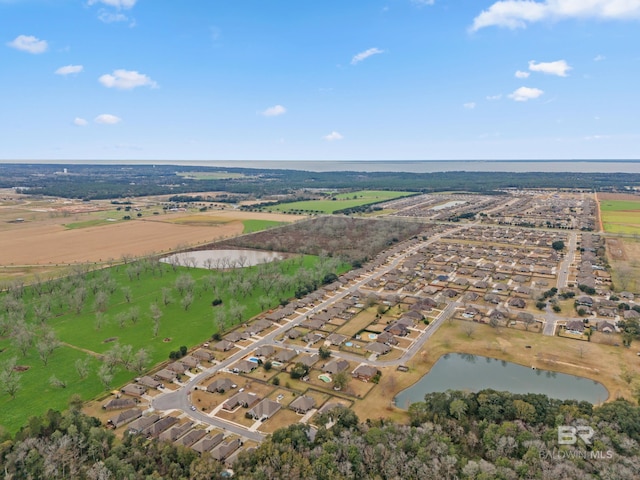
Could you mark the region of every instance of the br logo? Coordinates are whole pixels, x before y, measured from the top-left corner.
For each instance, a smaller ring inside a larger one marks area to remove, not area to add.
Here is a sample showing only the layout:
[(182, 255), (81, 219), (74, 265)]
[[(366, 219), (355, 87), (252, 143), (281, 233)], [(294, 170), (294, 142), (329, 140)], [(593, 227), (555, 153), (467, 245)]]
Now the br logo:
[(558, 445), (574, 445), (579, 437), (586, 445), (591, 445), (591, 440), (595, 433), (594, 429), (589, 426), (558, 426)]

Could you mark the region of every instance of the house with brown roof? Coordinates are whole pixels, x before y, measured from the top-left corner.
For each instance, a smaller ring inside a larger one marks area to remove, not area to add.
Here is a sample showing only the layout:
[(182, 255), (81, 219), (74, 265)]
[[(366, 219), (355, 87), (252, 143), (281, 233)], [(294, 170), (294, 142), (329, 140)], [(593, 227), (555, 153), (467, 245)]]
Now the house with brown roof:
[(258, 364), (247, 360), (240, 360), (234, 365), (233, 370), (234, 372), (245, 373), (249, 373), (255, 369), (257, 368)]
[(145, 416), (141, 417), (131, 423), (128, 428), (128, 432), (133, 435), (141, 433), (145, 429), (160, 419), (159, 414), (151, 414), (153, 415)]
[(349, 367), (349, 361), (342, 359), (334, 359), (324, 365), (322, 369), (325, 373), (336, 374), (345, 370)]
[(206, 435), (206, 430), (200, 428), (196, 428), (191, 430), (187, 433), (178, 439), (174, 443), (177, 445), (181, 445), (187, 447), (191, 446), (201, 439)]
[(176, 372), (166, 369), (162, 369), (154, 374), (154, 378), (157, 380), (172, 382), (177, 378), (177, 376)]
[(234, 348), (234, 343), (228, 340), (221, 340), (221, 341), (217, 343), (213, 346), (214, 350), (225, 352), (230, 350)]
[(183, 364), (184, 365), (186, 369), (195, 368), (198, 366), (198, 359), (191, 355), (189, 355), (180, 359), (179, 362)]
[(275, 348), (271, 345), (263, 345), (254, 351), (254, 355), (258, 357), (267, 357), (267, 358), (271, 356), (275, 353)]
[(385, 331), (387, 332), (383, 332), (377, 336), (376, 341), (380, 343), (384, 343), (390, 345), (396, 345), (399, 343), (392, 333)]
[(192, 353), (193, 357), (194, 357), (200, 361), (206, 361), (210, 362), (214, 359), (214, 355), (210, 352), (206, 350), (200, 349), (199, 349)]
[(302, 334), (300, 331), (295, 328), (292, 328), (286, 332), (287, 337), (290, 339), (294, 340), (301, 336)]
[(109, 411), (114, 410), (131, 408), (136, 406), (138, 402), (136, 398), (114, 398), (105, 403), (102, 407), (103, 409)]
[(260, 397), (254, 393), (246, 392), (240, 392), (228, 399), (223, 405), (224, 410), (233, 410), (240, 406), (247, 408), (251, 408), (255, 405), (260, 401)]
[(570, 321), (566, 323), (565, 329), (568, 333), (581, 334), (584, 332), (585, 328), (583, 321), (577, 320), (573, 321)]
[(314, 365), (319, 359), (320, 358), (318, 354), (314, 354), (312, 355), (307, 355), (303, 356), (299, 359), (298, 360), (299, 363), (301, 363), (306, 366), (310, 367)]
[(513, 307), (520, 308), (525, 308), (526, 306), (526, 301), (522, 298), (518, 297), (514, 297), (509, 300), (508, 304)]
[(206, 390), (211, 393), (224, 393), (229, 390), (237, 386), (233, 381), (228, 378), (221, 378), (212, 382), (207, 386)]
[(276, 353), (274, 357), (275, 360), (279, 362), (285, 363), (291, 361), (297, 354), (294, 350), (288, 349), (283, 349)]
[(368, 344), (364, 347), (367, 351), (378, 354), (379, 355), (383, 355), (387, 353), (391, 350), (391, 347), (386, 344), (375, 341)]
[(605, 321), (603, 321), (598, 324), (598, 330), (604, 333), (610, 334), (611, 333), (615, 332), (615, 326), (609, 322)]
[(224, 442), (215, 447), (211, 450), (211, 454), (213, 458), (219, 461), (223, 461), (229, 457), (232, 453), (242, 446), (242, 443), (240, 439), (235, 439), (228, 442)]
[(366, 382), (369, 381), (378, 374), (378, 369), (370, 365), (361, 364), (352, 373), (353, 377), (361, 380)]
[(264, 399), (254, 407), (248, 412), (255, 420), (265, 420), (270, 418), (281, 409), (281, 404), (277, 402), (273, 401), (269, 399)]
[(290, 403), (289, 408), (299, 414), (305, 414), (315, 407), (315, 400), (309, 396), (303, 395), (298, 397)]
[(150, 376), (144, 376), (137, 379), (136, 378), (137, 383), (138, 383), (143, 386), (149, 388), (158, 389), (162, 387), (162, 383), (160, 381), (156, 380)]
[(111, 418), (107, 420), (107, 425), (113, 428), (117, 428), (130, 422), (141, 417), (143, 411), (140, 409), (129, 409), (131, 410), (126, 410)]
[(179, 361), (177, 361), (168, 365), (166, 368), (171, 371), (175, 372), (175, 373), (180, 375), (185, 373), (187, 369), (187, 368), (184, 364)]
[(162, 432), (163, 432), (177, 423), (178, 419), (175, 417), (169, 416), (165, 416), (160, 419), (156, 422), (142, 430), (141, 434), (145, 435), (150, 438), (158, 438)]
[(191, 446), (192, 449), (201, 454), (205, 453), (210, 451), (221, 442), (224, 438), (224, 433), (219, 433), (213, 436), (209, 434), (206, 435), (198, 441)]
[(147, 392), (147, 388), (141, 385), (137, 384), (126, 384), (120, 391), (121, 393), (132, 396), (137, 397), (141, 397)]
[(159, 438), (162, 441), (166, 441), (173, 442), (177, 439), (183, 435), (189, 430), (191, 429), (194, 424), (194, 422), (189, 421), (183, 424), (174, 426), (167, 430), (162, 433)]
[(333, 345), (339, 346), (348, 338), (344, 335), (339, 334), (335, 333), (332, 333), (327, 337), (327, 341), (328, 341)]

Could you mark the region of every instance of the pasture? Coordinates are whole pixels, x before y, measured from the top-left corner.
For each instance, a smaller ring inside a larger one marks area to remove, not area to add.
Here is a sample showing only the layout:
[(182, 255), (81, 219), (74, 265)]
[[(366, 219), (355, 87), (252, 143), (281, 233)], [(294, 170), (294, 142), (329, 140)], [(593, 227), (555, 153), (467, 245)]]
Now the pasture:
[[(77, 274), (33, 287), (12, 286), (0, 299), (4, 313), (0, 327), (0, 367), (15, 356), (18, 365), (30, 367), (19, 375), (20, 387), (14, 399), (4, 391), (0, 392), (1, 425), (13, 432), (32, 415), (43, 414), (48, 408), (64, 409), (70, 396), (77, 392), (85, 401), (131, 380), (138, 374), (119, 364), (113, 372), (113, 378), (106, 386), (97, 375), (101, 357), (116, 346), (130, 345), (133, 353), (143, 348), (148, 355), (148, 368), (166, 360), (169, 354), (184, 345), (190, 348), (208, 339), (215, 333), (252, 318), (266, 308), (274, 307), (284, 298), (291, 298), (300, 278), (323, 277), (328, 269), (346, 270), (344, 265), (330, 264), (316, 257), (304, 256), (254, 267), (225, 271), (186, 268), (148, 260), (120, 265), (82, 275)], [(40, 358), (35, 345), (46, 328), (52, 328), (61, 345), (54, 350), (47, 365)], [(22, 325), (34, 335), (24, 355), (16, 345), (16, 328), (13, 323)], [(83, 380), (74, 365), (78, 359), (87, 361), (89, 373)], [(66, 387), (54, 386), (48, 381), (53, 376), (65, 383)], [(213, 307), (211, 302), (218, 297), (223, 304)], [(12, 322), (8, 318), (19, 318), (22, 311), (25, 319)], [(84, 300), (76, 301), (81, 292)], [(45, 315), (36, 313), (50, 309)], [(180, 283), (191, 285), (183, 288)]]
[(599, 203), (600, 205), (600, 212), (603, 228), (605, 232), (627, 234), (640, 234), (640, 199), (627, 199), (623, 200), (611, 199), (601, 199)]
[(369, 205), (391, 200), (415, 194), (411, 192), (387, 191), (378, 191), (369, 190), (333, 195), (330, 199), (322, 200), (314, 200), (286, 203), (273, 206), (267, 208), (268, 211), (318, 213), (330, 214), (336, 211), (351, 208)]

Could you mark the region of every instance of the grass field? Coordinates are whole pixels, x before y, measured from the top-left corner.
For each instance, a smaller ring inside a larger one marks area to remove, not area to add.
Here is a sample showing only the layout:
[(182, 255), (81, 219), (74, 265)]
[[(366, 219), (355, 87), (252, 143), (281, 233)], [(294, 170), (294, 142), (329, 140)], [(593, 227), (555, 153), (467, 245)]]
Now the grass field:
[(608, 200), (600, 200), (600, 211), (603, 227), (606, 232), (615, 233), (632, 234), (636, 234), (640, 233), (640, 200), (636, 201), (630, 200)]
[(251, 233), (264, 230), (282, 225), (285, 223), (281, 222), (266, 220), (243, 220), (242, 222), (244, 226), (243, 234)]
[(235, 173), (220, 171), (222, 172), (177, 172), (176, 174), (181, 177), (189, 179), (198, 180), (220, 180), (233, 179), (244, 178), (246, 175), (239, 173)]
[(336, 200), (315, 200), (287, 203), (268, 207), (267, 211), (290, 212), (312, 212), (329, 214), (339, 210), (368, 205), (403, 197), (413, 195), (413, 192), (383, 191), (360, 191), (343, 194), (338, 194), (332, 197)]
[[(217, 329), (214, 319), (214, 310), (211, 304), (214, 295), (207, 285), (216, 284), (221, 299), (226, 313), (225, 326), (244, 321), (260, 313), (259, 299), (266, 294), (261, 287), (238, 271), (220, 272), (199, 269), (173, 268), (166, 264), (141, 272), (139, 278), (131, 274), (131, 263), (91, 273), (86, 280), (87, 297), (80, 314), (70, 311), (65, 299), (52, 299), (52, 312), (46, 323), (52, 328), (63, 345), (54, 351), (48, 365), (44, 366), (34, 346), (29, 349), (23, 358), (10, 336), (0, 336), (0, 365), (15, 356), (19, 365), (30, 366), (28, 370), (20, 374), (20, 388), (15, 399), (0, 391), (0, 423), (10, 431), (16, 431), (31, 415), (42, 414), (49, 408), (64, 409), (72, 393), (79, 393), (85, 401), (106, 391), (96, 374), (100, 362), (96, 357), (109, 350), (117, 343), (131, 346), (134, 352), (143, 347), (148, 352), (151, 366), (167, 359), (170, 352), (184, 345), (190, 348), (208, 339)], [(273, 267), (279, 275), (292, 276), (300, 268), (312, 269), (319, 260), (315, 257), (308, 256), (276, 263)], [(105, 320), (100, 326), (96, 320), (92, 283), (98, 285), (98, 294), (108, 283), (115, 286), (104, 315)], [(22, 298), (27, 321), (37, 333), (40, 328), (33, 314), (34, 306), (43, 301), (32, 288), (25, 288)], [(186, 311), (181, 302), (183, 297), (175, 287), (178, 276), (189, 274), (195, 282), (192, 305)], [(117, 387), (131, 380), (136, 374), (118, 366), (110, 386)], [(82, 381), (75, 369), (75, 361), (80, 358), (89, 359), (90, 375)], [(153, 302), (159, 306), (162, 313), (158, 334), (154, 337), (150, 306)], [(232, 319), (229, 310), (232, 297), (246, 307), (240, 318)], [(118, 318), (133, 308), (138, 308), (139, 318), (135, 323), (128, 320), (121, 326)], [(67, 383), (67, 388), (55, 388), (48, 383), (52, 375)], [(173, 301), (165, 306), (162, 297), (162, 289), (169, 290)], [(250, 284), (245, 294), (230, 286), (235, 283), (238, 287), (244, 283)], [(292, 297), (294, 287), (290, 286), (280, 296)], [(131, 291), (131, 303), (127, 303), (123, 287)], [(271, 293), (271, 307), (278, 303), (279, 297)], [(248, 272), (259, 267), (251, 267), (243, 270)]]

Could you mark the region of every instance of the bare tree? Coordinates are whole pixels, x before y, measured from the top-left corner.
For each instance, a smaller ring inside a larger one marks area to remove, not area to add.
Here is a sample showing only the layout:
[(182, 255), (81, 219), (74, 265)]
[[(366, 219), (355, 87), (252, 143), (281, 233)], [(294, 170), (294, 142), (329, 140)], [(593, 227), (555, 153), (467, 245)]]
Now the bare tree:
[(16, 357), (12, 357), (0, 365), (0, 389), (9, 395), (14, 399), (20, 387), (20, 380), (19, 375), (16, 369)]
[(66, 388), (67, 385), (65, 381), (61, 380), (54, 375), (52, 375), (49, 379), (49, 383), (52, 387), (57, 388)]
[(36, 345), (37, 350), (40, 358), (43, 362), (46, 367), (53, 351), (61, 345), (61, 343), (58, 339), (53, 329), (49, 328), (46, 328), (40, 337)]
[(172, 290), (170, 288), (164, 287), (161, 290), (162, 302), (164, 306), (166, 306), (173, 302), (173, 299), (171, 295)]
[(14, 325), (12, 333), (13, 342), (16, 347), (24, 357), (33, 344), (34, 334), (31, 326), (27, 324), (23, 321), (22, 321)]
[(131, 303), (132, 299), (132, 293), (131, 288), (127, 286), (123, 286), (121, 289), (123, 295), (125, 300), (127, 303)]
[(189, 309), (192, 304), (194, 300), (193, 294), (189, 292), (187, 293), (186, 293), (181, 301), (181, 305), (186, 312)]
[(88, 377), (89, 369), (89, 360), (88, 358), (80, 359), (80, 358), (76, 360), (74, 365), (77, 373), (81, 380), (83, 380)]
[(143, 373), (145, 371), (150, 360), (150, 357), (147, 351), (143, 348), (140, 348), (135, 354), (131, 362), (130, 368), (134, 371), (139, 374)]
[(468, 338), (472, 338), (476, 330), (476, 326), (473, 323), (469, 322), (465, 322), (465, 324), (462, 329), (465, 334), (466, 334)]
[(111, 388), (111, 383), (113, 379), (113, 374), (108, 367), (103, 363), (98, 370), (97, 373), (99, 379), (107, 391)]

